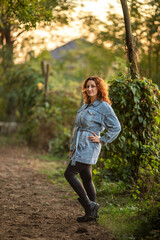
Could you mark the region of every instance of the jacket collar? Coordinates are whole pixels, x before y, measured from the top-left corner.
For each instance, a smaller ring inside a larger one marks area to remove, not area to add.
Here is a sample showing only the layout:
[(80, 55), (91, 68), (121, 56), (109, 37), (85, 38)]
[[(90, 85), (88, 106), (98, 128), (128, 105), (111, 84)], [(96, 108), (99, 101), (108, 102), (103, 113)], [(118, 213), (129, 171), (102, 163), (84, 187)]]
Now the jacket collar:
[[(98, 106), (101, 102), (101, 101), (97, 99), (98, 100), (96, 100), (91, 104), (90, 105), (90, 106), (94, 106), (94, 107)], [(86, 108), (88, 104), (84, 104), (78, 111), (79, 112)]]
[(98, 99), (94, 101), (91, 105), (93, 105), (95, 107), (99, 105), (101, 101)]

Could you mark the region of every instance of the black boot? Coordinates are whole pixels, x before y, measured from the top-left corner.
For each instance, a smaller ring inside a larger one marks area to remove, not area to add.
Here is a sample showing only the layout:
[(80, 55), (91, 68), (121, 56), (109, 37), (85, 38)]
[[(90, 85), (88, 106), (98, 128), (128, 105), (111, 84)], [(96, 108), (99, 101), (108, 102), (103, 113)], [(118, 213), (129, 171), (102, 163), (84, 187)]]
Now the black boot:
[(94, 202), (89, 200), (88, 198), (84, 199), (78, 198), (78, 200), (84, 209), (85, 211), (85, 215), (81, 217), (78, 217), (77, 220), (79, 222), (83, 222), (92, 221), (96, 220), (99, 216), (98, 215), (99, 204), (98, 204)]

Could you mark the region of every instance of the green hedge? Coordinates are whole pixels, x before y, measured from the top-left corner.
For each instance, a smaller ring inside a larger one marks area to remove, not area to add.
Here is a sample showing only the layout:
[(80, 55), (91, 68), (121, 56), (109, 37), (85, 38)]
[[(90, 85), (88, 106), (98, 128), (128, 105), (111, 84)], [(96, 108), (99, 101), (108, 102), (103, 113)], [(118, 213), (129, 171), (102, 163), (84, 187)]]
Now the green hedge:
[(103, 148), (98, 166), (94, 170), (96, 183), (98, 184), (99, 188), (104, 185), (103, 182), (112, 180), (117, 181), (122, 181), (126, 183), (126, 189), (129, 185), (133, 196), (135, 199), (139, 199), (142, 205), (141, 207), (148, 210), (148, 208), (157, 214), (158, 213), (157, 209), (160, 209), (160, 92), (155, 84), (150, 80), (144, 78), (142, 79), (134, 79), (126, 78), (121, 75), (111, 83), (110, 90), (110, 96), (113, 103), (113, 107), (121, 123), (122, 131), (116, 140), (112, 143)]
[(110, 96), (113, 103), (113, 107), (121, 123), (122, 130), (116, 141), (112, 143), (107, 145), (103, 150), (101, 157), (105, 159), (108, 164), (108, 169), (111, 169), (116, 175), (121, 176), (122, 180), (130, 179), (134, 179), (138, 178), (140, 166), (144, 167), (148, 165), (148, 164), (153, 165), (159, 161), (159, 153), (160, 113), (160, 93), (157, 86), (150, 80), (144, 78), (142, 79), (132, 79), (119, 76), (119, 78), (115, 79), (112, 83), (110, 87)]

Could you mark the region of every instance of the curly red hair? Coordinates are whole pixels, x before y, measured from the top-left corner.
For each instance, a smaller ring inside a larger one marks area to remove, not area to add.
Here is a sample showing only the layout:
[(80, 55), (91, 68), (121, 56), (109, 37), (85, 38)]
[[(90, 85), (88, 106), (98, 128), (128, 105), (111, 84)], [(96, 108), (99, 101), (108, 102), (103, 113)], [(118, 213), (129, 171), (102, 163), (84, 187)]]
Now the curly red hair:
[(82, 87), (82, 91), (84, 102), (85, 103), (90, 103), (90, 98), (87, 94), (86, 91), (86, 87), (87, 83), (89, 80), (93, 80), (96, 84), (98, 91), (98, 95), (97, 93), (98, 98), (100, 101), (104, 101), (110, 104), (111, 106), (111, 102), (109, 98), (109, 86), (105, 83), (103, 79), (97, 76), (91, 76), (89, 77), (85, 80), (84, 81)]

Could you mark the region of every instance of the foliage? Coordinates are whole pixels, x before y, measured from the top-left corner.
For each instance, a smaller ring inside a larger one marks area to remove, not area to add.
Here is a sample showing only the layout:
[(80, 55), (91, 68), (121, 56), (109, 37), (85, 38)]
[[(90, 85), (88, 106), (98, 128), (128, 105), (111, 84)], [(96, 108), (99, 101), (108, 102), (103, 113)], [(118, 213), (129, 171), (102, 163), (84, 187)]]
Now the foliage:
[[(30, 26), (31, 26), (35, 27), (37, 22), (39, 22), (43, 19), (44, 20), (49, 20), (52, 15), (51, 9), (46, 9), (45, 5), (43, 0), (39, 1), (38, 2), (34, 0), (30, 1), (15, 1), (5, 0), (4, 2), (3, 0), (3, 5), (1, 5), (1, 9), (2, 9), (4, 14), (7, 12), (11, 19), (16, 17), (16, 19), (18, 19), (21, 24), (26, 24), (26, 29)], [(3, 23), (3, 19), (1, 19), (2, 21), (2, 25)]]
[(31, 108), (35, 103), (36, 99), (38, 96), (38, 90), (37, 85), (39, 82), (43, 82), (43, 79), (40, 73), (27, 64), (21, 64), (15, 66), (8, 71), (4, 74), (3, 74), (1, 79), (2, 83), (1, 88), (1, 96), (4, 101), (5, 98), (6, 111), (9, 118), (16, 119), (19, 121), (23, 118), (32, 114)]
[[(78, 107), (79, 103), (76, 92), (72, 92), (67, 90), (62, 89), (60, 90), (52, 90), (48, 96), (48, 99), (46, 107), (40, 106), (35, 106), (34, 110), (33, 121), (33, 122), (36, 121), (38, 130), (37, 131), (38, 135), (36, 136), (39, 140), (40, 135), (46, 134), (46, 130), (44, 128), (48, 122), (49, 127), (48, 125), (47, 129), (48, 129), (51, 136), (49, 140), (49, 151), (55, 154), (63, 155), (67, 150), (68, 152), (70, 141), (71, 135), (74, 119), (75, 114)], [(46, 138), (45, 136), (44, 141), (48, 146), (48, 143)], [(38, 131), (42, 129), (43, 133)], [(40, 117), (39, 113), (41, 113)]]
[(56, 79), (54, 70), (50, 66), (50, 73), (48, 94), (46, 102), (44, 99), (44, 94), (45, 82), (41, 72), (40, 63), (42, 59), (46, 59), (48, 63), (50, 59), (48, 52), (44, 52), (36, 59), (32, 57), (31, 58), (30, 62), (13, 66), (9, 71), (2, 75), (0, 88), (1, 94), (0, 100), (1, 112), (1, 120), (22, 122), (21, 132), (29, 144), (31, 144), (39, 148), (43, 148), (57, 154), (62, 154), (68, 151), (73, 127), (74, 118), (77, 110), (80, 104), (79, 84), (68, 82), (65, 83)]
[(76, 90), (73, 92), (69, 90), (61, 89), (57, 90), (51, 89), (47, 96), (47, 101), (44, 101), (43, 94), (44, 89), (40, 89), (39, 97), (36, 98), (36, 102), (31, 108), (32, 114), (28, 115), (23, 121), (24, 125), (21, 131), (28, 140), (29, 143), (38, 148), (42, 148), (47, 150), (53, 154), (57, 154), (62, 155), (68, 151), (69, 147), (72, 130), (74, 119), (75, 114), (79, 104), (80, 99), (77, 96)]
[(14, 63), (14, 46), (15, 48), (17, 38), (23, 33), (27, 30), (27, 31), (32, 28), (36, 28), (37, 24), (44, 23), (48, 23), (52, 20), (58, 24), (64, 25), (68, 23), (69, 14), (66, 13), (73, 11), (75, 4), (72, 0), (57, 0), (53, 1), (53, 0), (48, 1), (44, 0), (39, 0), (38, 2), (35, 0), (25, 0), (27, 1), (22, 0), (16, 1), (9, 0), (1, 1), (0, 8), (0, 39), (1, 37), (0, 46), (0, 54), (1, 64), (5, 70), (6, 69), (12, 67)]
[(153, 226), (157, 226), (152, 222), (159, 219), (160, 203), (160, 160), (159, 162), (160, 151), (160, 93), (157, 86), (150, 80), (144, 78), (142, 79), (131, 79), (121, 75), (113, 81), (110, 87), (110, 96), (112, 100), (114, 109), (121, 123), (122, 130), (117, 140), (103, 148), (102, 154), (99, 163), (98, 168), (93, 170), (96, 184), (102, 193), (108, 192), (110, 181), (118, 182), (117, 189), (112, 186), (112, 191), (119, 193), (124, 191), (131, 192), (134, 199), (140, 203), (139, 208), (148, 215), (147, 220)]
[(139, 172), (139, 166), (145, 167), (149, 164), (152, 168), (159, 159), (159, 122), (160, 116), (159, 107), (160, 93), (156, 85), (152, 84), (152, 80), (142, 79), (131, 79), (120, 76), (112, 82), (110, 89), (110, 96), (113, 103), (113, 107), (115, 110), (117, 115), (120, 120), (122, 126), (122, 130), (117, 140), (110, 145), (108, 144), (104, 150), (103, 154), (106, 160), (110, 159), (108, 163), (111, 169), (113, 167), (115, 173), (119, 175), (124, 180), (128, 180), (131, 178), (137, 179)]
[(71, 42), (75, 43), (75, 48), (68, 50), (63, 50), (59, 50), (61, 57), (60, 59), (54, 59), (52, 64), (54, 67), (54, 73), (59, 81), (63, 81), (64, 79), (68, 82), (71, 79), (75, 81), (80, 82), (88, 76), (93, 75), (99, 75), (105, 78), (111, 79), (118, 71), (125, 70), (125, 62), (122, 58), (117, 56), (114, 51), (101, 46), (96, 43), (92, 43), (83, 39), (77, 39)]
[[(154, 83), (156, 83), (160, 88), (159, 76), (159, 53), (160, 49), (158, 29), (160, 20), (160, 5), (158, 0), (154, 1), (150, 0), (144, 1), (132, 0), (128, 0), (129, 4), (131, 24), (133, 34), (134, 44), (134, 48), (137, 53), (138, 57), (139, 66), (141, 76), (145, 76), (152, 79)], [(116, 11), (111, 4), (108, 9), (106, 17), (106, 21), (99, 21), (91, 16), (85, 16), (83, 19), (83, 25), (86, 30), (86, 37), (91, 34), (94, 39), (97, 43), (101, 45), (106, 46), (114, 51), (116, 55), (123, 58), (126, 51), (125, 47), (125, 34), (124, 21), (121, 15), (116, 13)]]
[[(38, 2), (34, 0), (23, 0), (15, 1), (7, 0), (3, 0), (3, 3), (1, 3), (0, 10), (1, 14), (6, 17), (8, 16), (12, 24), (14, 20), (18, 20), (19, 24), (23, 24), (25, 25), (25, 29), (27, 30), (31, 27), (36, 27), (37, 23), (41, 22), (42, 21), (49, 21), (55, 18), (52, 14), (52, 10), (57, 7), (59, 8), (59, 11), (65, 10), (69, 8), (73, 5), (72, 1), (68, 0), (69, 1), (59, 0), (51, 1), (39, 0)], [(4, 18), (1, 18), (1, 25), (3, 25)]]

